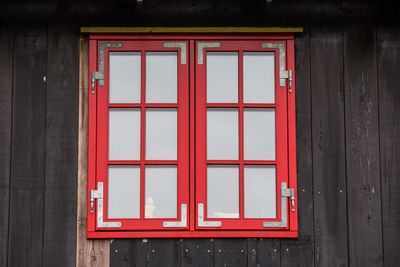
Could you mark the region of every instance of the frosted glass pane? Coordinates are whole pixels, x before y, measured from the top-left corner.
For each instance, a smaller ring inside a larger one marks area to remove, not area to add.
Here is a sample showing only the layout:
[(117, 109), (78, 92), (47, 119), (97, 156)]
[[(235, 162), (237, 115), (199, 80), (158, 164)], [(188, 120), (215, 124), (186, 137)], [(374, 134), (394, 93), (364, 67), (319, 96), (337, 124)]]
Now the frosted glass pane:
[(146, 102), (151, 103), (176, 103), (177, 99), (177, 52), (147, 52), (146, 55)]
[(238, 113), (237, 109), (219, 109), (213, 108), (207, 110), (207, 159), (238, 159)]
[(177, 113), (176, 109), (147, 109), (146, 114), (146, 159), (159, 160), (177, 160)]
[(140, 170), (139, 166), (109, 166), (108, 189), (108, 218), (140, 218)]
[(145, 218), (177, 218), (177, 170), (176, 166), (147, 166), (145, 174), (145, 197), (146, 201), (145, 206)]
[(135, 160), (140, 159), (140, 109), (111, 109), (109, 113), (109, 160)]
[(207, 103), (238, 103), (238, 53), (226, 52), (223, 53), (219, 52), (207, 52)]
[(126, 52), (110, 52), (110, 70), (109, 74), (110, 76), (109, 95), (110, 99), (110, 103), (140, 103), (141, 73), (141, 58), (140, 53)]
[(208, 166), (207, 173), (207, 213), (209, 218), (239, 218), (239, 170), (238, 166), (216, 165), (212, 166)]
[(248, 160), (275, 160), (275, 111), (271, 109), (245, 109), (244, 114), (244, 158)]
[(276, 181), (275, 166), (245, 166), (244, 171), (244, 200), (245, 218), (276, 218)]
[(274, 95), (275, 87), (275, 80), (274, 57), (274, 53), (244, 53), (243, 60), (243, 70), (244, 102), (249, 103), (274, 103), (275, 93)]

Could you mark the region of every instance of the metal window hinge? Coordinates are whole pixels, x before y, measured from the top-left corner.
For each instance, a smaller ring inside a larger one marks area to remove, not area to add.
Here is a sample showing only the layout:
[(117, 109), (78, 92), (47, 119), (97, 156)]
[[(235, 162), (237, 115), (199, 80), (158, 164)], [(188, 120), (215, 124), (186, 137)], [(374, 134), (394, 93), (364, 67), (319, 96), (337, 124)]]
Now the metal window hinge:
[(91, 190), (90, 201), (90, 213), (94, 213), (94, 203), (96, 199), (97, 201), (97, 227), (100, 228), (117, 228), (121, 227), (121, 222), (106, 222), (104, 221), (103, 212), (103, 200), (104, 202), (103, 195), (103, 182), (98, 182), (97, 186), (97, 190)]
[(180, 221), (164, 221), (163, 223), (163, 227), (167, 228), (170, 227), (187, 227), (187, 205), (185, 204), (181, 204), (181, 217)]
[(91, 93), (94, 94), (95, 92), (95, 84), (96, 80), (98, 80), (102, 79), (102, 76), (100, 72), (92, 71), (91, 86)]
[(292, 188), (287, 188), (287, 183), (282, 181), (281, 186), (281, 221), (275, 222), (263, 222), (263, 227), (270, 228), (270, 227), (277, 228), (286, 228), (288, 225), (287, 199), (289, 198), (290, 199), (291, 207), (291, 211), (294, 212), (295, 210), (295, 200), (294, 189)]
[(292, 91), (292, 70), (288, 69), (290, 70), (281, 70), (280, 73), (280, 79), (287, 79), (288, 81), (288, 89), (290, 94)]
[(222, 222), (220, 221), (205, 221), (204, 218), (204, 205), (203, 203), (199, 203), (198, 206), (198, 219), (197, 223), (199, 227), (220, 227), (222, 226)]

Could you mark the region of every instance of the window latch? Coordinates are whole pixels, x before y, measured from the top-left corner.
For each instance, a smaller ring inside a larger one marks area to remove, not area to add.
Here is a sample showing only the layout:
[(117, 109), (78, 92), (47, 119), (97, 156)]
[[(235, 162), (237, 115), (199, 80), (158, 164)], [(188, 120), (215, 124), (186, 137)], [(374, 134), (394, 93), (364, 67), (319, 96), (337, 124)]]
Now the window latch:
[(280, 79), (287, 79), (288, 81), (288, 89), (290, 94), (292, 91), (292, 70), (288, 69), (290, 70), (284, 70), (280, 71)]
[(90, 201), (90, 213), (94, 213), (94, 203), (96, 199), (97, 201), (97, 227), (100, 228), (117, 228), (121, 227), (121, 222), (114, 222), (116, 221), (110, 222), (106, 222), (104, 221), (103, 210), (103, 200), (104, 202), (103, 195), (103, 182), (98, 182), (97, 185), (97, 190), (91, 190)]
[(99, 72), (94, 71), (92, 72), (91, 87), (91, 93), (94, 94), (95, 92), (95, 84), (96, 80), (98, 80), (102, 79), (102, 74)]
[(295, 213), (295, 202), (294, 189), (292, 188), (287, 188), (287, 183), (282, 181), (281, 186), (281, 221), (269, 222), (263, 222), (263, 227), (268, 228), (284, 228), (288, 227), (288, 210), (287, 206), (288, 198), (290, 199), (291, 207), (291, 211)]

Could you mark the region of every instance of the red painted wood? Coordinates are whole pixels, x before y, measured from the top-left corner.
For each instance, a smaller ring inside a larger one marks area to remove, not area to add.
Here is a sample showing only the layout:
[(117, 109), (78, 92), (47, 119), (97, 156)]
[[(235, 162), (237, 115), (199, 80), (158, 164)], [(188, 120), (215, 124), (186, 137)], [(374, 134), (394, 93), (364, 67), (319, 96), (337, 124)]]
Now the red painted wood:
[[(108, 103), (108, 56), (105, 57), (105, 85), (100, 90), (97, 84), (96, 93), (89, 98), (89, 178), (88, 189), (95, 189), (97, 181), (103, 181), (105, 192), (104, 210), (105, 221), (120, 221), (123, 227), (116, 229), (95, 229), (95, 214), (88, 214), (88, 238), (168, 237), (297, 237), (298, 226), (297, 217), (297, 201), (295, 212), (289, 211), (289, 227), (285, 229), (267, 229), (262, 226), (263, 221), (281, 221), (280, 185), (283, 181), (288, 182), (289, 186), (296, 188), (296, 162), (295, 81), (292, 82), (292, 93), (288, 93), (288, 83), (283, 89), (279, 84), (279, 49), (261, 49), (261, 43), (267, 41), (284, 41), (287, 46), (287, 67), (292, 69), (294, 78), (294, 44), (292, 35), (198, 35), (176, 35), (155, 35), (131, 35), (91, 35), (89, 59), (89, 71), (97, 70), (97, 40), (119, 40), (124, 43), (122, 48), (112, 48), (104, 50), (106, 55), (111, 51), (141, 51), (143, 55), (148, 51), (178, 51), (178, 48), (162, 48), (162, 40), (187, 40), (187, 64), (178, 64), (178, 99), (178, 103), (145, 103), (145, 57), (142, 56), (142, 68), (141, 103), (124, 103), (112, 104)], [(239, 188), (240, 192), (240, 219), (206, 219), (211, 221), (216, 220), (223, 222), (222, 227), (214, 228), (200, 228), (196, 226), (198, 203), (204, 203), (207, 212), (206, 171), (207, 164), (234, 164), (240, 166)], [(144, 167), (151, 164), (178, 165), (178, 218), (180, 218), (180, 204), (184, 203), (188, 205), (188, 228), (162, 228), (163, 221), (172, 219), (144, 219), (145, 187)], [(222, 48), (206, 48), (205, 51), (235, 51), (239, 53), (239, 103), (206, 103), (206, 58), (203, 65), (197, 65), (196, 40), (219, 40)], [(107, 219), (108, 165), (120, 165), (136, 164), (141, 166), (141, 219)], [(244, 219), (244, 165), (275, 165), (277, 173), (277, 217), (269, 219)], [(229, 107), (238, 109), (239, 123), (239, 160), (206, 160), (206, 113), (207, 107)], [(108, 160), (108, 108), (141, 108), (141, 160)], [(178, 108), (178, 160), (145, 160), (145, 109), (150, 108)], [(267, 108), (274, 109), (276, 113), (276, 160), (244, 160), (243, 116), (244, 108)], [(275, 53), (275, 92), (276, 98), (275, 103), (243, 103), (243, 51), (269, 51)], [(178, 63), (180, 62), (180, 53), (178, 53)]]
[[(229, 41), (221, 40), (219, 48), (205, 48), (204, 55), (203, 64), (198, 64), (196, 74), (196, 90), (197, 94), (196, 99), (197, 125), (196, 170), (196, 189), (197, 203), (204, 203), (205, 208), (206, 220), (213, 221), (222, 221), (222, 227), (209, 227), (205, 228), (199, 227), (197, 229), (212, 230), (220, 229), (225, 230), (265, 230), (262, 223), (266, 221), (281, 221), (281, 199), (280, 194), (281, 182), (288, 182), (287, 157), (288, 146), (287, 141), (287, 88), (281, 88), (279, 84), (279, 53), (278, 49), (262, 49), (261, 46), (262, 41), (247, 40), (235, 41)], [(242, 71), (243, 57), (242, 48), (245, 47), (245, 51), (267, 51), (274, 52), (275, 56), (275, 93), (276, 97), (275, 104), (271, 105), (265, 104), (250, 106), (253, 107), (263, 107), (274, 108), (276, 113), (276, 161), (248, 161), (243, 159), (243, 151), (244, 147), (243, 142), (243, 113), (244, 109), (243, 98), (243, 80)], [(210, 104), (206, 104), (206, 70), (207, 66), (206, 51), (232, 51), (239, 52), (239, 82), (238, 103), (222, 104), (213, 105), (213, 107), (230, 107), (237, 108), (239, 112), (239, 160), (215, 160), (211, 161), (206, 159), (206, 127), (207, 129), (206, 114), (207, 108)], [(276, 178), (277, 202), (277, 214), (276, 218), (250, 219), (243, 218), (244, 184), (243, 169), (246, 164), (272, 164), (276, 166), (277, 180)], [(212, 219), (207, 217), (207, 165), (212, 163), (217, 164), (218, 163), (239, 165), (240, 218), (236, 219), (228, 219), (224, 218)]]

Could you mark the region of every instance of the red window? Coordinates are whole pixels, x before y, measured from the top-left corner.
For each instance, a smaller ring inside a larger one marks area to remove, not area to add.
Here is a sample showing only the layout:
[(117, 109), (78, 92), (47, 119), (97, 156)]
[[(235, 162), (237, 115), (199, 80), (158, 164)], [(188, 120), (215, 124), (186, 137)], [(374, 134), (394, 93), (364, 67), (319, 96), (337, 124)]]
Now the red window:
[(297, 225), (295, 130), (294, 49), (292, 36), (200, 36), (140, 35), (108, 36), (94, 35), (90, 37), (89, 70), (91, 77), (89, 94), (88, 225), (88, 238), (147, 237), (297, 237)]

